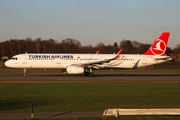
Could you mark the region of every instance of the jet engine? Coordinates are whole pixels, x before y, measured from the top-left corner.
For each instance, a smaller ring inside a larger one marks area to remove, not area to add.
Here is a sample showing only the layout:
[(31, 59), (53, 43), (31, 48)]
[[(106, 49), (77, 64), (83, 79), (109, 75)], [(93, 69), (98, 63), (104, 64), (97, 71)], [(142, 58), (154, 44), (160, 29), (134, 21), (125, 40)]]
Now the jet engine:
[(83, 67), (75, 66), (67, 66), (66, 69), (67, 73), (70, 74), (77, 74), (84, 73), (84, 68)]

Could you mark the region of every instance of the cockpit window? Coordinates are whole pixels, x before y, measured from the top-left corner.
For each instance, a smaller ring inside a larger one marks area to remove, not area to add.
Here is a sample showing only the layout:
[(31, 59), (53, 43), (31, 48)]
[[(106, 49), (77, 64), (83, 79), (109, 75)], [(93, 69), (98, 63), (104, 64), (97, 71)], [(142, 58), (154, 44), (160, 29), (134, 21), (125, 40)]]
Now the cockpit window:
[(12, 58), (10, 59), (12, 60), (18, 60), (18, 58), (14, 57)]

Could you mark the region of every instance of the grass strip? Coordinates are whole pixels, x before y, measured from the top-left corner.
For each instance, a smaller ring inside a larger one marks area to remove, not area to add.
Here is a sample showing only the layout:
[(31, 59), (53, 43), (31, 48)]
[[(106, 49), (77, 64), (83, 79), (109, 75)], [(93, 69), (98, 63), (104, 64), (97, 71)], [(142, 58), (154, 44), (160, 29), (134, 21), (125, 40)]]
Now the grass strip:
[(103, 111), (108, 108), (180, 108), (180, 82), (136, 82), (114, 81), (85, 81), (87, 82), (82, 81), (76, 82), (72, 81), (68, 82), (64, 81), (50, 82), (34, 82), (21, 82), (20, 83), (16, 82), (0, 82), (0, 113), (15, 112), (30, 112), (31, 110), (30, 106), (32, 101), (34, 104), (34, 112), (53, 112), (76, 111)]

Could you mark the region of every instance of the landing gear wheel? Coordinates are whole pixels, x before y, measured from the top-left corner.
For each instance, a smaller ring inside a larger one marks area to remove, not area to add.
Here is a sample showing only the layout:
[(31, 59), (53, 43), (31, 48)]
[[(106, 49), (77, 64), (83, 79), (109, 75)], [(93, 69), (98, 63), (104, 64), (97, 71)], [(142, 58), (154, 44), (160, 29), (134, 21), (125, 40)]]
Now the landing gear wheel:
[(89, 76), (89, 73), (87, 72), (84, 73), (85, 76)]
[(95, 75), (93, 73), (89, 73), (89, 76), (92, 77)]
[(27, 75), (24, 73), (21, 75), (24, 77)]

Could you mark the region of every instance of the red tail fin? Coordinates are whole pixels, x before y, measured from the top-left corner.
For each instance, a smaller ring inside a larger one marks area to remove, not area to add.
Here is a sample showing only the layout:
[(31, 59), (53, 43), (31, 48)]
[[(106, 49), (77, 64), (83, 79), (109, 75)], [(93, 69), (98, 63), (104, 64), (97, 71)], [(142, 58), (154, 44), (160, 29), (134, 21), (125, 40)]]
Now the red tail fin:
[(170, 33), (171, 32), (165, 32), (161, 34), (161, 35), (154, 43), (148, 50), (148, 51), (143, 54), (144, 55), (155, 55), (164, 56), (166, 49), (168, 41), (168, 40)]

